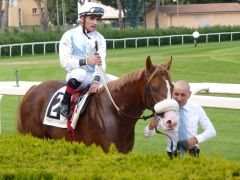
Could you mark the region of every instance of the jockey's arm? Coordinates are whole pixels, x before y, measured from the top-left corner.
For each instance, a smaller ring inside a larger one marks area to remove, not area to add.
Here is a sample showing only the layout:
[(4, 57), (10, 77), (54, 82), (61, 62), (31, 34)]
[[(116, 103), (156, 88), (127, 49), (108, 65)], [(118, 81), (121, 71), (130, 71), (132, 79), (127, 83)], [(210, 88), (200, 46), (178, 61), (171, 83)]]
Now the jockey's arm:
[(61, 66), (68, 72), (72, 71), (72, 70), (80, 67), (86, 65), (87, 62), (86, 61), (85, 57), (82, 57), (73, 55), (73, 50), (71, 36), (70, 32), (66, 32), (62, 37), (60, 41), (59, 48), (59, 54)]

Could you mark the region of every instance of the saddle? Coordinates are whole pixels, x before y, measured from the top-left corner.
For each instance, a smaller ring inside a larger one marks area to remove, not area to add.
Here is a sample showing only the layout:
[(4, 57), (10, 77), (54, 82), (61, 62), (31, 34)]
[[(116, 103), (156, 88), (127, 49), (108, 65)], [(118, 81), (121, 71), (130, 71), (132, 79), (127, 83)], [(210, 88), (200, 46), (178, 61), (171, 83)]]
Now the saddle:
[[(86, 110), (86, 108), (89, 102), (92, 95), (91, 93), (90, 95), (88, 91), (90, 86), (89, 86), (82, 90), (77, 90), (72, 96), (72, 98), (70, 104), (70, 117), (68, 121), (68, 123), (72, 126), (67, 128), (71, 128), (75, 129), (79, 116), (84, 114)], [(68, 125), (69, 127), (69, 124)]]

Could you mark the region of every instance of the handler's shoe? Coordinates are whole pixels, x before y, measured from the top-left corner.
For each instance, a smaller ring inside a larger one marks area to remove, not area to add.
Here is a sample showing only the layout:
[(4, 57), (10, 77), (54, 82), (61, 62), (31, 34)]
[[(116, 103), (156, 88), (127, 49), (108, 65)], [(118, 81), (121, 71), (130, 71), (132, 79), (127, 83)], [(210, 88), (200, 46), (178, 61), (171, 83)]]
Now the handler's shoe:
[(65, 116), (63, 117), (69, 118), (70, 114), (70, 112), (67, 104), (61, 103), (60, 104), (60, 115)]

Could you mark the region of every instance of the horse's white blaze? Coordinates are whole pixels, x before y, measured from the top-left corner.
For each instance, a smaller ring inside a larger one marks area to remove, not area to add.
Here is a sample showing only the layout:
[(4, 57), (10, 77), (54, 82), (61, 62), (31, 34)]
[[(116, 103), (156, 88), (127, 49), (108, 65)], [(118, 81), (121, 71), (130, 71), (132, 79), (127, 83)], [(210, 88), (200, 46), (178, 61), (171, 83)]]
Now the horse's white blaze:
[(168, 80), (164, 80), (166, 81), (167, 91), (168, 89), (167, 98), (167, 99), (171, 99), (171, 89), (170, 84)]

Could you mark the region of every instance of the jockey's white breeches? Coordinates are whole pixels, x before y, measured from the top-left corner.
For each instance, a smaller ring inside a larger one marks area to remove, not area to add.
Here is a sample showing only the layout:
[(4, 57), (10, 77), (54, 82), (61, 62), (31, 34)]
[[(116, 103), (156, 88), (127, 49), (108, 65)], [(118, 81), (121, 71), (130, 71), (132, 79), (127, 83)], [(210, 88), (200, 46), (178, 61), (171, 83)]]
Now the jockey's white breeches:
[[(79, 68), (72, 70), (73, 71), (67, 73), (66, 78), (67, 83), (69, 79), (74, 78), (78, 81), (82, 83), (81, 84), (80, 89), (85, 88), (90, 84), (92, 83), (93, 79), (93, 73), (91, 72), (85, 71), (87, 70), (80, 68)], [(119, 78), (115, 76), (110, 74), (105, 74), (105, 77), (104, 77), (107, 83), (108, 82)], [(100, 83), (103, 84), (102, 78), (101, 76), (101, 80)]]

